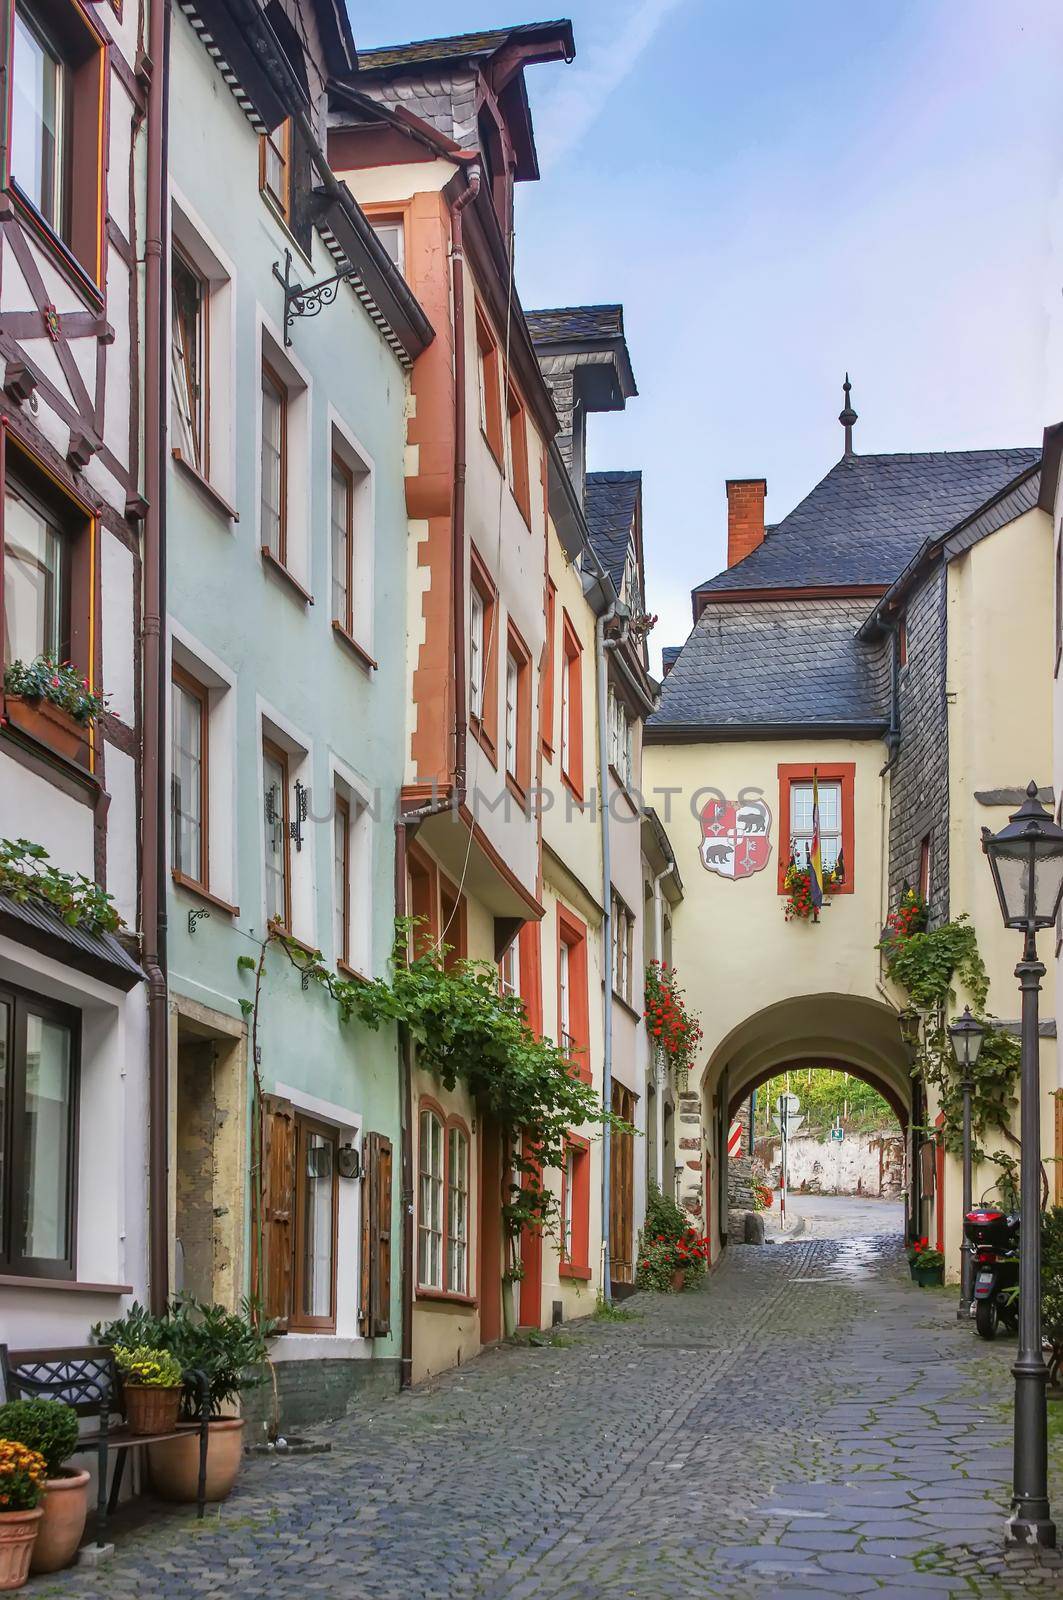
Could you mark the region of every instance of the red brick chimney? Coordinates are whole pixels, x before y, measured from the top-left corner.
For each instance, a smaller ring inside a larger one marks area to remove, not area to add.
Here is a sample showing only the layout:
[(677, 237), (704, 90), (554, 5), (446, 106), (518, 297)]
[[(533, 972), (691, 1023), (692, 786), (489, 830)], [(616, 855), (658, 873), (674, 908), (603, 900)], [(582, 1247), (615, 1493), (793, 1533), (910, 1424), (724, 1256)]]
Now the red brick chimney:
[(765, 538), (765, 522), (764, 507), (766, 492), (766, 479), (733, 479), (725, 481), (728, 504), (728, 543), (727, 554), (728, 568), (735, 565), (759, 546)]

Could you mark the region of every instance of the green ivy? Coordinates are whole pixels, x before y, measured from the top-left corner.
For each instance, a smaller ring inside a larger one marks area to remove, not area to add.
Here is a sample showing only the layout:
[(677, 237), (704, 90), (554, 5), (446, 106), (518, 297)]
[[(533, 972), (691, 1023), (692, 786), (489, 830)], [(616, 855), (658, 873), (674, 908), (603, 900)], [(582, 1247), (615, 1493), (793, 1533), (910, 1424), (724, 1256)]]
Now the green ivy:
[(891, 935), (877, 946), (883, 952), (888, 975), (909, 994), (914, 1005), (921, 1011), (943, 1008), (955, 999), (953, 984), (957, 979), (970, 995), (976, 1013), (984, 1008), (988, 993), (988, 977), (978, 949), (975, 930), (966, 914), (926, 932), (915, 932), (906, 937)]
[(57, 913), (68, 926), (81, 928), (88, 932), (115, 931), (123, 924), (112, 898), (96, 883), (80, 874), (68, 874), (51, 865), (48, 853), (43, 847), (25, 839), (14, 840), (0, 839), (0, 891), (21, 904), (31, 899), (43, 903)]

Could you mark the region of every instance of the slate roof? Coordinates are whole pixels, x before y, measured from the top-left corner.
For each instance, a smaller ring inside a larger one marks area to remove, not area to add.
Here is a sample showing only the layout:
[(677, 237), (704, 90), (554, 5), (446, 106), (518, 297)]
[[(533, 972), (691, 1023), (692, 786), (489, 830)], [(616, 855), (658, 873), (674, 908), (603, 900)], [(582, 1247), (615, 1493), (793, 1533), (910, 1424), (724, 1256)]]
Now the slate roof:
[(585, 306), (526, 311), (525, 316), (534, 344), (540, 344), (583, 339), (601, 340), (624, 337), (623, 308), (621, 304), (611, 305)]
[(790, 514), (769, 531), (763, 543), (744, 560), (697, 587), (695, 594), (738, 589), (891, 584), (926, 541), (945, 533), (1041, 458), (1039, 448), (844, 456)]
[(437, 62), (492, 54), (512, 38), (543, 31), (554, 32), (565, 30), (571, 35), (571, 24), (566, 18), (553, 21), (532, 23), (408, 43), (403, 45), (358, 51), (359, 72)]
[(706, 607), (662, 684), (660, 705), (646, 726), (650, 742), (710, 728), (723, 734), (815, 725), (821, 729), (878, 730), (888, 723), (889, 677), (888, 644), (860, 644), (854, 634), (866, 612), (867, 600), (829, 600), (736, 602)]
[(585, 481), (585, 512), (591, 544), (618, 592), (623, 575), (642, 479), (641, 470), (587, 473)]
[(665, 675), (675, 663), (681, 652), (683, 646), (664, 646), (662, 649), (662, 668)]

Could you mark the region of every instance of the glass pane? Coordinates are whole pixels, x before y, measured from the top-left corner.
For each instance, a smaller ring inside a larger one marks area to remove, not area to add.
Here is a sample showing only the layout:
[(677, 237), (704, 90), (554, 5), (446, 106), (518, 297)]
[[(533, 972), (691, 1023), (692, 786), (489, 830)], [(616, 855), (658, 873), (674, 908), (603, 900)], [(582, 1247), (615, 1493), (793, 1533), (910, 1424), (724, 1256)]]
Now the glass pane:
[(26, 1020), (25, 1103), (21, 1140), (23, 1169), (23, 1233), (20, 1253), (27, 1257), (56, 1261), (65, 1260), (70, 1254), (69, 1227), (70, 1188), (69, 1177), (72, 1098), (70, 1029), (29, 1011)]
[(64, 131), (65, 67), (24, 8), (16, 7), (13, 60), (14, 68), (10, 164), (13, 176), (39, 211), (58, 232), (64, 233)]
[(65, 661), (68, 648), (64, 625), (65, 613), (66, 566), (62, 531), (9, 485), (5, 497), (4, 554), (4, 645), (5, 665), (17, 660), (29, 663), (44, 654)]
[(181, 684), (172, 685), (172, 833), (173, 865), (179, 871), (199, 881), (203, 878), (202, 843), (202, 706), (200, 701)]
[(183, 456), (201, 471), (205, 469), (202, 422), (204, 409), (203, 336), (204, 285), (182, 256), (175, 251), (172, 257), (172, 406), (175, 441)]
[(404, 268), (403, 233), (403, 226), (401, 222), (373, 223), (373, 230), (389, 256), (401, 272)]
[(452, 1293), (466, 1293), (468, 1182), (468, 1146), (464, 1135), (459, 1129), (451, 1128), (448, 1135), (448, 1162), (449, 1166), (447, 1228), (447, 1290)]
[(334, 927), (335, 953), (338, 959), (346, 960), (348, 956), (347, 926), (349, 885), (348, 874), (348, 842), (349, 828), (347, 812), (337, 805), (334, 820), (334, 895), (335, 923)]
[(286, 884), (287, 856), (285, 832), (285, 773), (282, 764), (268, 753), (264, 753), (263, 764), (264, 777), (265, 833), (265, 859), (266, 905), (267, 917), (285, 919), (287, 911), (285, 888)]
[(5, 1002), (0, 1002), (0, 1250), (4, 1249), (4, 1241), (7, 1236), (7, 1217), (6, 1208), (7, 1176), (5, 1156), (8, 1140), (9, 1103), (9, 1080), (8, 1063), (11, 1022), (11, 1006)]
[(308, 1317), (330, 1317), (332, 1313), (333, 1259), (333, 1203), (335, 1176), (332, 1139), (308, 1129), (305, 1136), (305, 1163), (302, 1178), (304, 1188), (302, 1212), (303, 1289), (301, 1313)]
[(331, 507), (333, 618), (350, 631), (352, 626), (349, 579), (351, 554), (350, 538), (351, 484), (346, 470), (339, 464), (334, 462), (332, 472)]
[(282, 396), (268, 376), (263, 372), (262, 381), (261, 503), (261, 538), (263, 544), (277, 560), (282, 560), (282, 479), (283, 457), (283, 407)]

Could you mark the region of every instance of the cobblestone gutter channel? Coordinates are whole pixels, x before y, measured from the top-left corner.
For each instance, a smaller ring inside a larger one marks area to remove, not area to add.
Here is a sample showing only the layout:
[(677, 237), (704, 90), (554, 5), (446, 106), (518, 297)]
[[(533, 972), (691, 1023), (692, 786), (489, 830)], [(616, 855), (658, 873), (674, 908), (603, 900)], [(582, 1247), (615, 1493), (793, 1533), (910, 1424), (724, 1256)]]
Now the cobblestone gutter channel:
[[(954, 1295), (914, 1289), (895, 1245), (818, 1238), (766, 1249), (737, 1248), (701, 1291), (678, 1297), (635, 1299), (632, 1322), (574, 1324), (561, 1347), (501, 1349), (406, 1396), (382, 1401), (330, 1428), (331, 1455), (249, 1462), (234, 1497), (204, 1525), (161, 1511), (122, 1539), (110, 1566), (35, 1582), (27, 1594), (72, 1597), (329, 1596), (363, 1600), (595, 1600), (599, 1597), (735, 1597), (951, 1594), (1004, 1597), (1063, 1593), (1063, 1564), (1037, 1567), (1000, 1551), (1010, 1468), (1010, 1345), (984, 1347), (954, 1321)], [(1056, 1459), (1055, 1504), (1063, 1517), (1063, 1460)]]

